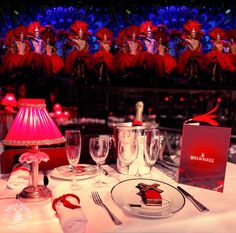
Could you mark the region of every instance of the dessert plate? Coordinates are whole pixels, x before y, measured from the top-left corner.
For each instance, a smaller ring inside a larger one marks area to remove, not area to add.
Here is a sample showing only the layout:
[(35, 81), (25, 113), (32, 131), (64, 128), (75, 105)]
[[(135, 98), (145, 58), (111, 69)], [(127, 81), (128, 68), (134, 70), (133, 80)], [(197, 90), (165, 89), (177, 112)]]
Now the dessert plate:
[[(76, 178), (78, 180), (83, 180), (91, 178), (97, 176), (98, 173), (97, 172), (96, 166), (87, 164), (79, 164), (79, 167), (77, 167)], [(73, 179), (73, 175), (71, 167), (68, 165), (64, 165), (66, 166), (61, 166), (53, 169), (50, 173), (50, 175), (51, 177), (65, 180), (71, 180)]]
[[(123, 211), (140, 217), (151, 218), (164, 218), (173, 216), (177, 212), (182, 209), (185, 204), (185, 198), (180, 191), (174, 187), (164, 182), (157, 180), (140, 178), (142, 179), (131, 179), (122, 181), (113, 187), (111, 191), (111, 196), (113, 200)], [(142, 183), (150, 185), (155, 184), (159, 184), (158, 189), (160, 189), (164, 192), (161, 193), (162, 200), (162, 204), (158, 206), (159, 205), (155, 205), (149, 206), (144, 204), (140, 195), (138, 195), (139, 189), (135, 187), (140, 183)]]

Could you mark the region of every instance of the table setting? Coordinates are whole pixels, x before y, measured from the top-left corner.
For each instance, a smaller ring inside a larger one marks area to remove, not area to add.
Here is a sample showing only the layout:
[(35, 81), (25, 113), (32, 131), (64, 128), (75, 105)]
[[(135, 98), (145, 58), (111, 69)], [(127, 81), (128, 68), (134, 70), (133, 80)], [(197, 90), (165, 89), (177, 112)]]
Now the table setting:
[[(178, 183), (159, 170), (158, 166), (154, 166), (153, 170), (152, 179), (132, 177), (117, 172), (115, 166), (103, 165), (104, 169), (111, 171), (113, 177), (118, 178), (121, 182), (113, 183), (99, 189), (93, 187), (93, 179), (78, 181), (82, 188), (72, 192), (71, 185), (71, 181), (59, 180), (49, 176), (49, 187), (54, 195), (58, 197), (62, 195), (70, 193), (75, 194), (80, 198), (82, 208), (87, 220), (86, 232), (154, 232), (158, 229), (168, 232), (173, 232), (174, 229), (179, 229), (179, 232), (196, 232), (204, 226), (203, 232), (212, 232), (212, 229), (219, 230), (218, 232), (230, 232), (235, 225), (234, 218), (236, 212), (234, 195), (236, 182), (235, 179), (235, 165), (228, 163), (227, 168), (225, 188), (224, 193), (215, 192), (209, 190), (186, 185), (180, 185), (210, 210), (207, 213), (201, 212), (177, 190)], [(0, 232), (16, 232), (16, 229), (12, 226), (18, 226), (17, 230), (20, 232), (39, 232), (46, 228), (48, 232), (63, 232), (61, 224), (52, 207), (52, 202), (50, 199), (41, 203), (25, 203), (20, 201), (16, 196), (19, 190), (11, 190), (5, 186), (9, 177), (1, 177), (1, 190), (0, 199), (2, 208), (0, 209), (1, 215), (6, 217), (0, 220)], [(140, 214), (140, 207), (135, 206), (128, 209), (123, 205), (122, 200), (130, 202), (136, 205), (142, 202), (141, 197), (137, 196), (136, 184), (144, 181), (148, 184), (158, 183), (163, 184), (171, 189), (175, 193), (166, 193), (176, 201), (180, 202), (179, 211), (167, 216), (157, 216), (160, 211), (157, 206), (150, 210), (148, 206)], [(98, 192), (102, 200), (122, 224), (118, 225), (114, 224), (111, 218), (104, 208), (94, 203), (92, 192)], [(16, 207), (20, 208), (22, 213), (27, 216), (22, 215), (22, 222), (18, 220), (17, 224), (12, 220), (16, 214), (17, 209)], [(128, 186), (130, 189), (134, 189), (134, 193), (122, 188), (123, 182), (125, 186), (131, 182), (136, 183)], [(43, 182), (43, 174), (38, 178)], [(31, 227), (33, 223), (34, 231)], [(23, 230), (19, 229), (22, 225)], [(3, 200), (1, 198), (4, 192)], [(19, 204), (24, 207), (18, 207)], [(5, 195), (8, 195), (8, 200)]]
[[(199, 181), (195, 182), (204, 169), (203, 164), (207, 163), (208, 172), (214, 171), (215, 165), (207, 156), (190, 155), (192, 159), (186, 168), (185, 162), (188, 154), (182, 154), (179, 160), (170, 157), (168, 161), (164, 160), (163, 151), (165, 136), (157, 127), (145, 127), (141, 125), (129, 127), (117, 126), (115, 135), (98, 135), (89, 139), (89, 152), (91, 157), (96, 165), (80, 163), (82, 141), (80, 129), (66, 130), (64, 136), (53, 126), (54, 136), (46, 142), (53, 143), (58, 140), (65, 142), (66, 156), (69, 164), (56, 167), (49, 171), (39, 171), (38, 166), (39, 162), (47, 162), (49, 158), (45, 153), (40, 152), (37, 146), (46, 141), (43, 137), (35, 134), (38, 130), (33, 130), (32, 138), (21, 138), (23, 143), (27, 142), (30, 147), (29, 151), (21, 155), (20, 162), (14, 166), (10, 174), (1, 174), (0, 185), (0, 200), (1, 204), (0, 213), (0, 232), (8, 233), (12, 232), (37, 233), (42, 231), (47, 232), (69, 233), (76, 232), (93, 233), (128, 232), (214, 232), (230, 232), (236, 225), (234, 219), (236, 212), (235, 190), (236, 182), (235, 165), (225, 161), (225, 166), (221, 166), (221, 174), (225, 172), (223, 179), (216, 185), (220, 185), (220, 189), (199, 185)], [(116, 150), (117, 164), (105, 164), (110, 149), (114, 146)], [(193, 175), (184, 181), (184, 169), (189, 168), (194, 164), (194, 174), (186, 173)], [(10, 131), (3, 143), (8, 144), (15, 142), (15, 134)], [(169, 176), (163, 169), (163, 164), (174, 172), (176, 176)], [(37, 102), (36, 106), (42, 115), (41, 109), (45, 105), (41, 102)], [(24, 107), (32, 107), (33, 101), (23, 103)], [(218, 176), (210, 178), (215, 182), (219, 177)], [(42, 127), (39, 131), (43, 134)], [(17, 138), (19, 145), (20, 138)], [(176, 171), (181, 168), (181, 172)]]

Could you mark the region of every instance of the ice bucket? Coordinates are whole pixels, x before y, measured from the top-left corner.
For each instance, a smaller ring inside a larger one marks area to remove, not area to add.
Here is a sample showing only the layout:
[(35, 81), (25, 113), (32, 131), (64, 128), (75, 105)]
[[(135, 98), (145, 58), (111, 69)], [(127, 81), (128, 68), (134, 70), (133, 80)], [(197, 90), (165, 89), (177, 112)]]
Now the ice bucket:
[[(157, 123), (149, 122), (144, 122), (142, 126), (132, 126), (132, 122), (125, 122), (123, 123), (110, 123), (109, 125), (112, 129), (113, 127), (114, 136), (116, 147), (117, 169), (119, 173), (130, 175), (142, 175), (150, 173), (150, 169), (146, 164), (144, 157), (143, 150), (143, 142), (142, 137), (143, 139), (144, 130), (150, 128), (157, 128), (158, 124)], [(127, 140), (127, 137), (124, 136), (130, 133), (128, 132), (134, 132), (137, 136), (136, 138), (138, 146), (137, 158), (132, 163), (129, 167), (122, 163), (121, 159), (119, 159), (119, 156), (120, 150), (118, 145), (122, 142), (124, 143), (123, 139), (124, 140)]]

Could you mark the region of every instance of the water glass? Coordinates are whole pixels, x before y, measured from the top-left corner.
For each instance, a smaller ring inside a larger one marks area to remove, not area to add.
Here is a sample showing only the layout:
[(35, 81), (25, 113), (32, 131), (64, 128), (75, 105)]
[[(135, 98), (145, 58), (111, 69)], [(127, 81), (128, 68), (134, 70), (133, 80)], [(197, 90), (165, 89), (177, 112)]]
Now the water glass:
[(78, 164), (80, 159), (81, 149), (81, 134), (80, 130), (67, 130), (65, 131), (66, 145), (66, 152), (67, 158), (69, 163), (72, 168), (73, 175), (72, 188), (77, 190), (78, 186), (76, 178), (76, 167)]
[(145, 137), (144, 144), (144, 157), (147, 164), (150, 168), (150, 173), (152, 176), (152, 168), (156, 162), (162, 150), (164, 139), (164, 137), (162, 133), (157, 129), (145, 129), (144, 134), (144, 139)]
[(92, 158), (96, 163), (98, 172), (98, 178), (94, 184), (95, 187), (102, 187), (108, 184), (106, 182), (102, 180), (102, 170), (101, 165), (104, 164), (109, 152), (110, 144), (110, 138), (108, 137), (96, 137), (94, 138), (90, 138), (89, 143), (89, 151)]
[(119, 159), (124, 166), (126, 166), (126, 169), (129, 175), (129, 169), (130, 165), (134, 162), (138, 155), (138, 148), (139, 150), (138, 141), (138, 134), (137, 130), (126, 128), (124, 129), (120, 129), (118, 135), (118, 143), (117, 147)]

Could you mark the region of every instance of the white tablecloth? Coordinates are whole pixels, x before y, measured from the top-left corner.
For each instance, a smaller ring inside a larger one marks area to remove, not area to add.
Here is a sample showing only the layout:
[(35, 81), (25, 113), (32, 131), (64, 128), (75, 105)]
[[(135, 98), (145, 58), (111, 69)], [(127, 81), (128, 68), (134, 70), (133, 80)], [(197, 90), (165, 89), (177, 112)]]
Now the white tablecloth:
[[(120, 233), (124, 232), (129, 233), (140, 232), (152, 233), (156, 232), (167, 233), (183, 233), (187, 232), (198, 233), (205, 233), (210, 232), (219, 233), (234, 232), (236, 228), (236, 165), (229, 163), (227, 165), (224, 193), (220, 193), (190, 186), (180, 185), (187, 190), (200, 201), (206, 205), (211, 211), (207, 213), (201, 213), (194, 207), (192, 203), (187, 200), (183, 209), (170, 218), (160, 219), (145, 219), (126, 214), (112, 201), (110, 191), (114, 183), (111, 183), (108, 187), (104, 188), (99, 191), (103, 200), (112, 211), (124, 223), (119, 226), (114, 225), (109, 216), (102, 207), (95, 205), (91, 197), (92, 186), (91, 185), (92, 180), (80, 181), (81, 189), (75, 192), (80, 197), (82, 207), (88, 221), (88, 227), (87, 232), (102, 233)], [(28, 204), (12, 199), (6, 200), (0, 200), (1, 207), (0, 210), (0, 233), (20, 232), (29, 233), (47, 232), (48, 233), (62, 233), (61, 227), (55, 213), (51, 207), (51, 199), (42, 203)], [(70, 192), (70, 182), (66, 181), (50, 179), (50, 187), (65, 190), (65, 193)], [(174, 181), (156, 168), (154, 168), (154, 174), (152, 178), (169, 183), (174, 186), (179, 185)], [(0, 181), (0, 195), (7, 194), (14, 194), (17, 192), (6, 188), (6, 182), (7, 178), (3, 174)], [(115, 172), (113, 175), (121, 180), (126, 179), (126, 177)]]

